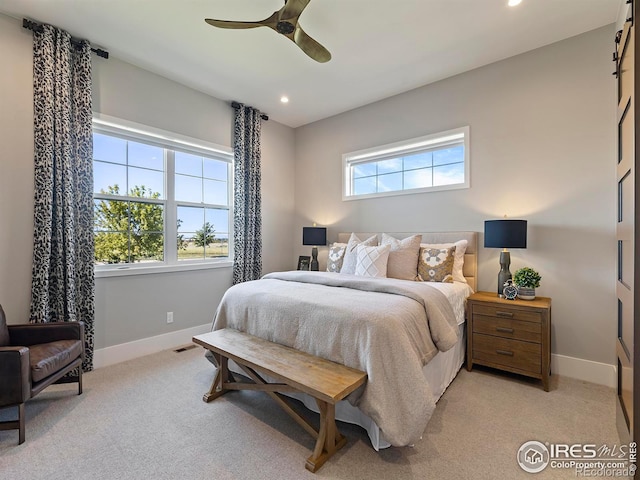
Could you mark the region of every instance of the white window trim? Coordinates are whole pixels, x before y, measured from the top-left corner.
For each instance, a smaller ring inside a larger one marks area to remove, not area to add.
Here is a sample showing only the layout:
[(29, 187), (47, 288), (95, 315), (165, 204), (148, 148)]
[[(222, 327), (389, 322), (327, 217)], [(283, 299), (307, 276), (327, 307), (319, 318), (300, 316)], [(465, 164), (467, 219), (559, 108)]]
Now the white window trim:
[[(98, 133), (115, 134), (121, 137), (125, 136), (134, 141), (143, 141), (162, 147), (174, 148), (191, 153), (222, 158), (228, 161), (229, 196), (228, 212), (233, 213), (233, 149), (225, 146), (118, 118), (94, 112), (93, 117), (93, 130)], [(169, 242), (165, 242), (164, 261), (152, 264), (140, 263), (104, 265), (94, 265), (94, 273), (96, 278), (147, 274), (152, 274), (220, 268), (228, 268), (233, 266), (233, 221), (230, 217), (229, 228), (229, 256), (223, 259), (191, 260), (183, 260), (170, 262), (166, 259), (170, 253), (177, 257), (176, 246)], [(166, 199), (162, 202), (165, 206), (165, 222), (171, 222), (176, 223), (176, 205), (187, 203), (175, 201), (173, 191), (169, 191), (167, 177), (174, 174), (173, 163), (169, 162), (165, 169), (165, 185)]]
[[(469, 125), (459, 128), (415, 138), (342, 154), (342, 201), (348, 201), (393, 196), (470, 188), (470, 148)], [(375, 160), (383, 160), (387, 158), (394, 158), (401, 154), (405, 154), (423, 151), (434, 146), (446, 146), (448, 142), (458, 143), (462, 137), (464, 145), (464, 183), (419, 188), (357, 195), (351, 194), (352, 181), (351, 172), (351, 166), (361, 162)]]

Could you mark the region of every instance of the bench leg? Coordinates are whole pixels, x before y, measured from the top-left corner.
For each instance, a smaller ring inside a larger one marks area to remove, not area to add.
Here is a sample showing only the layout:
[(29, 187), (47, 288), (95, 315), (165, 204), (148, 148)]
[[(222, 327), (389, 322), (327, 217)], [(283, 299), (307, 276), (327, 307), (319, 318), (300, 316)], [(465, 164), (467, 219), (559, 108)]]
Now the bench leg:
[(346, 438), (339, 433), (335, 421), (335, 405), (316, 399), (320, 412), (320, 428), (319, 433), (313, 454), (306, 460), (305, 468), (314, 473), (337, 451), (346, 444)]
[(317, 440), (312, 455), (306, 460), (305, 468), (314, 473), (347, 442), (346, 438), (339, 433), (335, 421), (335, 404), (315, 398), (320, 412), (320, 426), (318, 431), (305, 419), (291, 408), (278, 392), (285, 391), (297, 391), (297, 389), (286, 384), (268, 383), (253, 370), (240, 362), (238, 364), (247, 375), (254, 383), (236, 382), (228, 368), (228, 358), (218, 353), (212, 351), (218, 367), (210, 389), (203, 397), (203, 401), (209, 402), (231, 390), (250, 390), (263, 391), (269, 395), (301, 426)]
[(215, 359), (218, 365), (217, 371), (210, 389), (203, 397), (203, 401), (207, 403), (217, 398), (227, 392), (229, 390), (223, 389), (223, 384), (228, 382), (229, 378), (228, 363), (228, 359), (216, 353), (213, 353)]

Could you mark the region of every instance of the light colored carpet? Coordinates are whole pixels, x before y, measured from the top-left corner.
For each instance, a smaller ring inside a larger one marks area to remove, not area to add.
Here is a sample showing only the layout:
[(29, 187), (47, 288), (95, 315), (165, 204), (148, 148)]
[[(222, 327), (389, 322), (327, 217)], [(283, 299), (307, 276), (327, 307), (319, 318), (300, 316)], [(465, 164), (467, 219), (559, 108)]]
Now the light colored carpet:
[[(84, 393), (78, 397), (76, 384), (53, 385), (26, 404), (26, 443), (17, 446), (17, 431), (0, 431), (0, 478), (16, 480), (97, 479), (299, 479), (310, 478), (351, 479), (480, 479), (533, 478), (516, 464), (516, 452), (525, 441), (610, 444), (619, 444), (615, 426), (615, 392), (611, 389), (554, 375), (550, 392), (543, 392), (540, 382), (489, 370), (461, 371), (441, 399), (422, 439), (415, 447), (391, 448), (375, 453), (363, 429), (342, 423), (338, 426), (350, 441), (314, 475), (303, 468), (315, 441), (262, 392), (232, 392), (208, 404), (201, 401), (212, 380), (213, 369), (200, 347), (180, 353), (167, 351), (86, 373)], [(546, 469), (535, 478), (575, 478), (575, 471)], [(9, 419), (15, 412), (1, 409), (0, 419)]]

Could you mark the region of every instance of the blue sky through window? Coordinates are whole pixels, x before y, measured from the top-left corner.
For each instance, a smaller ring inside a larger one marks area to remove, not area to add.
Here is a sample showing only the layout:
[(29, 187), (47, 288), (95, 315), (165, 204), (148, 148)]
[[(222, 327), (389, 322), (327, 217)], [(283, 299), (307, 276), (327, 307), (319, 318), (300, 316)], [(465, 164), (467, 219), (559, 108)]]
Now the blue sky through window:
[(227, 210), (198, 207), (184, 206), (178, 206), (178, 218), (181, 222), (178, 233), (191, 234), (201, 229), (205, 222), (208, 222), (214, 226), (216, 237), (220, 234), (228, 234), (227, 227), (229, 223), (229, 211)]
[(457, 145), (452, 147), (409, 154), (395, 158), (358, 163), (354, 164), (352, 168), (353, 182), (353, 195), (362, 195), (431, 187), (436, 186), (464, 183), (464, 146)]
[[(160, 194), (160, 198), (165, 198), (164, 163), (164, 152), (163, 148), (98, 133), (94, 133), (94, 193), (108, 192), (108, 188), (118, 185), (120, 195), (128, 195), (133, 187), (144, 185), (148, 190)], [(181, 202), (203, 203), (219, 205), (228, 205), (227, 185), (228, 163), (223, 161), (178, 151), (175, 151), (175, 200)]]

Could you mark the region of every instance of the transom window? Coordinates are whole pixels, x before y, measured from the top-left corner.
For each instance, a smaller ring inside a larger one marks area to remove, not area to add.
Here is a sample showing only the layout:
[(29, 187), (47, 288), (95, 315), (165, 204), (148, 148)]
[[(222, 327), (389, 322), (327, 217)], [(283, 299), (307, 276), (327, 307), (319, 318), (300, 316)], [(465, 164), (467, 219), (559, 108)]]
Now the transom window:
[(94, 212), (95, 264), (98, 269), (159, 266), (228, 261), (232, 255), (230, 240), (231, 202), (231, 150), (205, 142), (125, 122), (120, 125), (94, 118), (93, 147), (94, 179)]
[(343, 200), (413, 193), (469, 187), (469, 156), (468, 152), (469, 126), (457, 129), (373, 148), (349, 153), (343, 155), (344, 181)]

